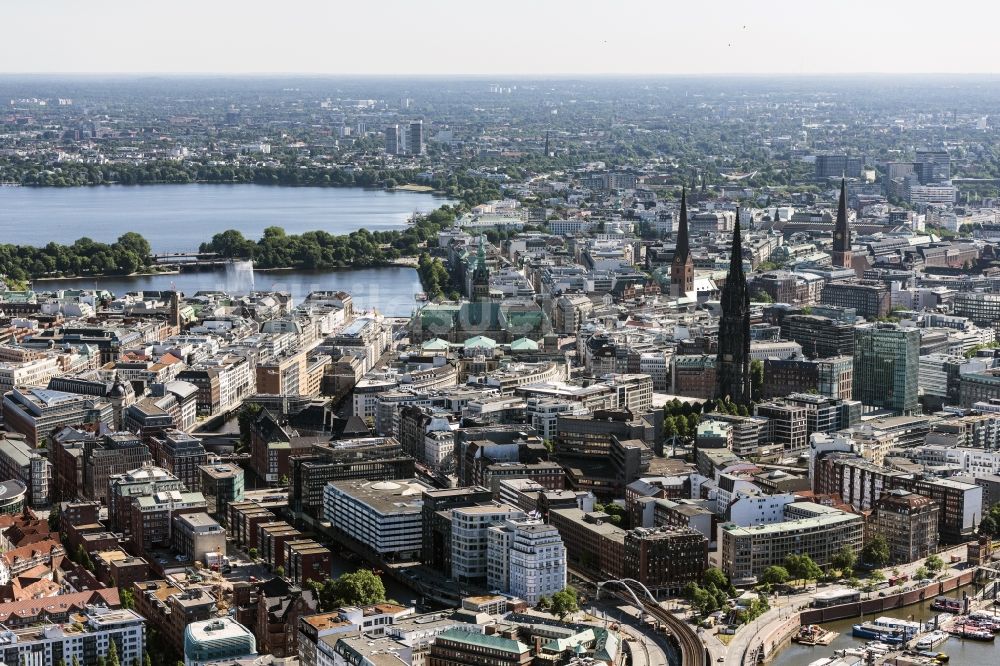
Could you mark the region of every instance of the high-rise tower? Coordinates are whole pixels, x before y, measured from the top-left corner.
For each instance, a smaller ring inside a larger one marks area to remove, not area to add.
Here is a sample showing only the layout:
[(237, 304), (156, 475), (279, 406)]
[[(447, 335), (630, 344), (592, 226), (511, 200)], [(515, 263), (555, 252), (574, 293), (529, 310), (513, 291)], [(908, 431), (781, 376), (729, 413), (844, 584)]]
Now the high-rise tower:
[(738, 210), (733, 235), (730, 267), (721, 296), (722, 315), (720, 320), (718, 350), (716, 366), (717, 378), (717, 397), (730, 398), (735, 404), (747, 404), (751, 401), (750, 382), (750, 301), (746, 277), (744, 272), (739, 214)]
[(407, 138), (407, 153), (411, 155), (422, 155), (425, 153), (424, 132), (423, 120), (410, 122)]
[(851, 242), (850, 231), (847, 219), (846, 181), (842, 179), (840, 196), (834, 234), (832, 261), (834, 267), (853, 268), (853, 256), (851, 248)]
[(676, 240), (676, 249), (671, 264), (670, 275), (671, 279), (670, 288), (670, 297), (677, 298), (685, 296), (690, 292), (694, 291), (694, 268), (689, 246), (686, 198), (686, 191), (682, 189), (682, 196)]
[(397, 155), (403, 153), (405, 148), (403, 141), (402, 130), (398, 124), (394, 124), (386, 127), (385, 132), (385, 153), (389, 155)]

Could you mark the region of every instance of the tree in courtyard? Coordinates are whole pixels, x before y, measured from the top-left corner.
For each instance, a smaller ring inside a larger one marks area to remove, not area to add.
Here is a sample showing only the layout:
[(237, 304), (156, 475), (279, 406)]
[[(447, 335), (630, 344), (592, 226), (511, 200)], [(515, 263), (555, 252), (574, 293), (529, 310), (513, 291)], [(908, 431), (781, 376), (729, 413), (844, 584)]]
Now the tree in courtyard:
[(579, 608), (578, 596), (576, 591), (572, 586), (568, 586), (562, 590), (553, 594), (551, 602), (550, 612), (561, 620), (567, 616), (577, 612)]
[(941, 571), (944, 567), (944, 561), (937, 555), (932, 555), (925, 559), (925, 565), (930, 572), (935, 574)]

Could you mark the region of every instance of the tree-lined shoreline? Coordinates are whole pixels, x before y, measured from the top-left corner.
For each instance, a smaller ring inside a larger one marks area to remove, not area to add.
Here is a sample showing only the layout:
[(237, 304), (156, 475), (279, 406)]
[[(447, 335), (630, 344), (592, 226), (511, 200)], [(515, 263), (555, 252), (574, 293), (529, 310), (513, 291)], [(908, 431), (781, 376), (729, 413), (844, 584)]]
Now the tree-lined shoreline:
[[(215, 234), (199, 248), (202, 253), (214, 253), (221, 259), (250, 260), (261, 270), (303, 269), (308, 270), (342, 270), (400, 265), (403, 258), (415, 259), (425, 254), (426, 242), (436, 238), (438, 232), (451, 225), (467, 206), (460, 203), (453, 206), (446, 205), (415, 219), (404, 229), (373, 232), (363, 228), (344, 234), (337, 235), (322, 231), (311, 231), (300, 234), (288, 234), (279, 226), (267, 227), (259, 241), (246, 238), (239, 230), (231, 229)], [(158, 271), (149, 242), (138, 232), (127, 232), (110, 244), (83, 237), (68, 245), (51, 242), (41, 247), (0, 243), (0, 275), (10, 289), (24, 289), (28, 281), (43, 279), (67, 279), (97, 277), (154, 275), (174, 271)], [(424, 271), (418, 271), (423, 282), (426, 276)]]

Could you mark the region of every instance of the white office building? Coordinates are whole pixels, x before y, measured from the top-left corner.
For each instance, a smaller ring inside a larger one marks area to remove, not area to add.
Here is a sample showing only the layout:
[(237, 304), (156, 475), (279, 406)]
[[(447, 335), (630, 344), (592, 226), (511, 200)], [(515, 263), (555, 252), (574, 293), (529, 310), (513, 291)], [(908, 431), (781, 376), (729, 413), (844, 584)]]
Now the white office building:
[(487, 568), (487, 584), (489, 589), (513, 595), (535, 605), (542, 596), (550, 596), (566, 587), (566, 549), (556, 528), (536, 519), (508, 520), (488, 529)]
[(400, 479), (389, 481), (350, 480), (331, 482), (325, 486), (323, 494), (323, 516), (334, 528), (385, 557), (392, 559), (408, 560), (418, 557), (422, 546), (422, 492), (430, 487), (414, 479)]

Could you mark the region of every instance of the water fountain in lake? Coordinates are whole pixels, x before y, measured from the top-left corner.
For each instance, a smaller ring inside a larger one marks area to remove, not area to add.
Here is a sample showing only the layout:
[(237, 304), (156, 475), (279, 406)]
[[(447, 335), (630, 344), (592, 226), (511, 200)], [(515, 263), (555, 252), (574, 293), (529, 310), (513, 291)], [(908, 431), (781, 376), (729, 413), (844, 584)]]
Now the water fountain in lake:
[(254, 271), (253, 262), (249, 260), (234, 260), (227, 262), (225, 269), (225, 292), (233, 294), (244, 294), (248, 293), (254, 289)]

